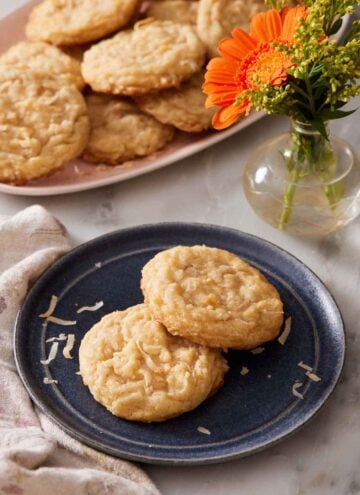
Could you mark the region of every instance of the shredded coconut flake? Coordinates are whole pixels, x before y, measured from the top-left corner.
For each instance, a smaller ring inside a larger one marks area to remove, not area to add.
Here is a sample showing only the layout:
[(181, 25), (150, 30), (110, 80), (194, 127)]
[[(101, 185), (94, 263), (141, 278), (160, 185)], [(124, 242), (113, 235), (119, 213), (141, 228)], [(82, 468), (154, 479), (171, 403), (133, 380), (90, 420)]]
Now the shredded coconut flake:
[(295, 382), (292, 388), (292, 394), (296, 397), (302, 399), (304, 399), (304, 395), (297, 391), (297, 389), (301, 388), (303, 385), (303, 383), (298, 381), (296, 382)]
[(42, 318), (47, 318), (52, 315), (56, 307), (58, 301), (58, 297), (52, 294), (50, 302), (49, 307), (44, 313), (38, 315)]
[(63, 341), (67, 339), (67, 338), (66, 334), (62, 333), (60, 334), (56, 337), (52, 337), (47, 339), (46, 342)]
[(291, 329), (292, 318), (290, 317), (285, 320), (285, 324), (284, 329), (280, 336), (278, 337), (278, 341), (281, 345), (285, 345), (286, 341), (290, 335)]
[(96, 264), (95, 262), (95, 267), (100, 268), (102, 267), (102, 263), (101, 262), (97, 262)]
[(304, 363), (302, 362), (304, 361), (300, 361), (298, 364), (299, 367), (306, 370), (306, 371), (311, 372), (312, 372), (313, 368), (308, 365)]
[(211, 434), (210, 430), (204, 427), (200, 426), (197, 429), (198, 432), (203, 434), (210, 435), (211, 435)]
[(240, 371), (240, 374), (243, 376), (247, 375), (249, 373), (249, 369), (247, 367), (243, 366)]
[(92, 306), (84, 306), (78, 309), (77, 312), (77, 313), (81, 313), (85, 311), (96, 311), (105, 305), (103, 301), (99, 301)]
[(82, 372), (78, 371), (74, 374), (79, 375), (81, 375), (81, 373)]
[(46, 365), (47, 365), (52, 361), (54, 360), (57, 354), (59, 343), (57, 342), (53, 342), (51, 348), (50, 347), (50, 352), (48, 358), (45, 360), (40, 360), (41, 364)]
[(140, 340), (138, 340), (135, 342), (137, 347), (144, 358), (146, 366), (151, 370), (155, 372), (155, 373), (159, 372), (159, 368), (148, 353), (144, 350), (141, 344)]
[(49, 316), (48, 318), (47, 316), (47, 321), (50, 322), (61, 325), (66, 326), (76, 325), (77, 322), (76, 321), (66, 320), (53, 316)]
[(267, 376), (268, 379), (271, 379), (272, 377), (271, 373), (270, 375), (269, 373)]
[(263, 347), (258, 347), (256, 348), (251, 350), (250, 352), (255, 355), (260, 354), (266, 349)]
[(63, 350), (63, 354), (66, 359), (71, 359), (73, 358), (70, 353), (74, 345), (75, 341), (75, 335), (73, 334), (69, 334), (67, 338), (67, 342), (66, 345)]
[(43, 379), (43, 383), (46, 384), (57, 384), (58, 382), (58, 380), (52, 379), (48, 379), (50, 378), (46, 377)]
[(316, 374), (309, 371), (308, 371), (305, 373), (307, 377), (311, 380), (315, 382), (317, 382), (321, 381), (321, 378), (317, 375)]

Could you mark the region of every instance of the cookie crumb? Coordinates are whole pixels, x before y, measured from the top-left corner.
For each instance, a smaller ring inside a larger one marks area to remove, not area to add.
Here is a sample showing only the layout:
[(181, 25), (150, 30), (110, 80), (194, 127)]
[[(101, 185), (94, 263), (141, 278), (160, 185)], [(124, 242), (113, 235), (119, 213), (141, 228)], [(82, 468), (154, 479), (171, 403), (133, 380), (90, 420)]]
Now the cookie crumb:
[(200, 426), (197, 429), (198, 432), (203, 434), (210, 435), (211, 435), (211, 431), (208, 429), (204, 427)]
[(309, 371), (308, 371), (305, 373), (307, 377), (311, 380), (315, 382), (317, 382), (321, 381), (321, 378), (317, 375), (316, 374)]
[(264, 353), (265, 348), (263, 347), (258, 347), (254, 349), (253, 348), (250, 352), (254, 355), (257, 355), (262, 353), (263, 351)]
[(285, 324), (284, 329), (280, 336), (278, 337), (278, 341), (281, 345), (285, 345), (286, 342), (289, 336), (291, 331), (291, 328), (292, 318), (290, 317), (285, 320)]
[(72, 359), (74, 358), (70, 354), (75, 342), (75, 335), (73, 334), (68, 334), (67, 338), (67, 342), (63, 350), (63, 356), (67, 359)]
[(50, 347), (50, 352), (48, 358), (45, 360), (41, 360), (40, 363), (44, 365), (47, 365), (54, 360), (57, 354), (58, 350), (59, 343), (57, 342), (53, 342), (51, 348)]
[(306, 364), (302, 361), (301, 360), (298, 364), (299, 367), (306, 370), (308, 372), (312, 372), (313, 370), (314, 369), (310, 366)]
[(292, 394), (296, 397), (302, 399), (304, 399), (304, 395), (299, 392), (298, 393), (298, 389), (302, 387), (304, 383), (297, 381), (293, 384), (292, 390)]
[(48, 379), (50, 378), (46, 377), (43, 379), (43, 383), (46, 384), (57, 384), (58, 382), (58, 380), (52, 379)]
[(56, 295), (52, 295), (51, 298), (50, 303), (48, 308), (45, 312), (38, 315), (41, 318), (47, 318), (52, 315), (56, 307), (58, 301), (58, 297)]
[(99, 301), (92, 306), (84, 306), (78, 309), (77, 312), (77, 313), (81, 313), (86, 311), (90, 311), (91, 312), (96, 311), (105, 305), (103, 301)]

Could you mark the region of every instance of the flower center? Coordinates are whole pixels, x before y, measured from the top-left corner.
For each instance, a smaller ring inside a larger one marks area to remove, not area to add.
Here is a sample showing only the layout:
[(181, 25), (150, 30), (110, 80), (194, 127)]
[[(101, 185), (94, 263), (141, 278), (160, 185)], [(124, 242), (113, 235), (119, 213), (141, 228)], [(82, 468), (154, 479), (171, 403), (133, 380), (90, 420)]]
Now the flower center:
[(290, 58), (285, 54), (272, 47), (269, 43), (264, 43), (258, 48), (254, 50), (245, 57), (240, 64), (236, 75), (236, 79), (239, 85), (243, 90), (248, 89), (257, 89), (266, 84), (278, 85), (285, 81), (288, 76), (286, 72), (292, 65)]

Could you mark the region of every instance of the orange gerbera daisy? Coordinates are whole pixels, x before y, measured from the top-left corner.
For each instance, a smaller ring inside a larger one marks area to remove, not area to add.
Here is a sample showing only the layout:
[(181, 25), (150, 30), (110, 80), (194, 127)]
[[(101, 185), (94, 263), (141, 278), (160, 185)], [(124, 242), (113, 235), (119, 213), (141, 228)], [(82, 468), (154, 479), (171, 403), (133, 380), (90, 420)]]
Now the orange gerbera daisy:
[(294, 66), (289, 57), (272, 46), (274, 42), (289, 43), (296, 41), (294, 36), (302, 18), (306, 19), (307, 11), (304, 6), (298, 6), (294, 8), (286, 8), (280, 13), (274, 9), (255, 15), (251, 22), (249, 34), (239, 28), (232, 30), (232, 38), (222, 40), (219, 45), (219, 51), (222, 56), (212, 59), (208, 65), (203, 88), (208, 95), (205, 107), (220, 106), (213, 119), (213, 126), (217, 129), (222, 129), (231, 125), (243, 114), (248, 112), (250, 108), (250, 102), (246, 99), (239, 104), (235, 104), (238, 97), (246, 90), (256, 90), (269, 83), (274, 86), (283, 84), (289, 76), (287, 71)]

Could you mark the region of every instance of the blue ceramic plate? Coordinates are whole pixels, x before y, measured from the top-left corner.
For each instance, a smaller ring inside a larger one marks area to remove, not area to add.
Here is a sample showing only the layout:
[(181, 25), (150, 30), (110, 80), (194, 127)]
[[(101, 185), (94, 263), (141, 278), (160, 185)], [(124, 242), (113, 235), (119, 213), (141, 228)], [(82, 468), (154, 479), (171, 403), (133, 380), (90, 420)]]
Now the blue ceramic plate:
[[(176, 223), (143, 226), (118, 231), (98, 238), (75, 249), (59, 261), (40, 278), (30, 291), (18, 317), (15, 336), (15, 357), (21, 377), (33, 400), (51, 419), (72, 436), (97, 449), (113, 455), (144, 462), (168, 464), (198, 464), (230, 459), (256, 452), (277, 442), (297, 430), (315, 414), (329, 397), (339, 378), (344, 361), (344, 335), (342, 319), (334, 300), (322, 283), (306, 266), (289, 254), (262, 239), (234, 230), (209, 225)], [(160, 424), (145, 424), (118, 419), (94, 400), (78, 374), (78, 347), (83, 336), (103, 315), (141, 302), (140, 273), (142, 266), (159, 251), (179, 244), (189, 245), (202, 244), (223, 248), (235, 253), (259, 269), (280, 292), (285, 308), (285, 317), (292, 317), (291, 332), (284, 346), (276, 340), (265, 345), (262, 353), (231, 351), (227, 354), (230, 370), (220, 391), (193, 411)], [(61, 351), (64, 343), (60, 342), (57, 357), (47, 366), (39, 363), (48, 356), (51, 344), (46, 340), (62, 332), (74, 333), (76, 337), (72, 360), (65, 359)], [(77, 320), (77, 324), (68, 328), (47, 322), (37, 316), (48, 308), (51, 295), (57, 295), (59, 300), (54, 314), (68, 320)], [(322, 381), (313, 382), (297, 364), (301, 361), (311, 366)], [(103, 300), (104, 306), (96, 312), (77, 313), (77, 309)], [(297, 379), (303, 384), (298, 390), (304, 398), (295, 397), (291, 391)], [(55, 379), (57, 384), (43, 384), (44, 377)], [(250, 370), (245, 377), (239, 373), (243, 366)], [(210, 435), (199, 432), (198, 427), (209, 429)]]

